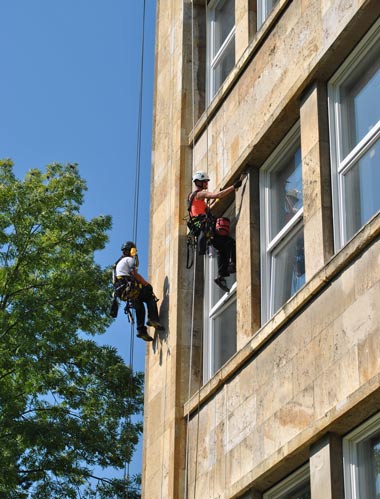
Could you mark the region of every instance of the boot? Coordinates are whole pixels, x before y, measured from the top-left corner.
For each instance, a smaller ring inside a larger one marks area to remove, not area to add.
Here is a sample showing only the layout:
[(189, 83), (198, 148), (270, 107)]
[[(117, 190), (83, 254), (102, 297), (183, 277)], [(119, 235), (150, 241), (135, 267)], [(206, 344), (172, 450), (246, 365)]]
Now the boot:
[(228, 270), (227, 268), (229, 274), (233, 274), (236, 273), (236, 265), (235, 263), (231, 261), (228, 266)]
[(143, 339), (145, 341), (153, 341), (153, 339), (148, 333), (146, 327), (142, 327), (144, 328), (138, 328), (136, 337)]
[(220, 287), (223, 291), (228, 292), (230, 291), (227, 285), (226, 281), (224, 277), (219, 276), (218, 278), (214, 279), (215, 284)]
[(158, 320), (154, 320), (148, 319), (147, 323), (147, 327), (148, 326), (152, 327), (159, 331), (161, 331), (165, 330), (164, 326), (162, 326)]

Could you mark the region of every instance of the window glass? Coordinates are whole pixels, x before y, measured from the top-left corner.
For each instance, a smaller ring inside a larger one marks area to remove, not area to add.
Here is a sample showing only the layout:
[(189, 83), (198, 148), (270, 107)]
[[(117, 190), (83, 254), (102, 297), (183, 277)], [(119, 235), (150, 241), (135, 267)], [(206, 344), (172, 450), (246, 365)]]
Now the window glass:
[(286, 241), (273, 256), (273, 273), (274, 279), (273, 288), (274, 292), (273, 303), (273, 313), (279, 309), (286, 301), (300, 289), (305, 282), (304, 244), (304, 232), (302, 227), (294, 236), (287, 239)]
[(219, 50), (234, 27), (235, 23), (235, 9), (234, 0), (225, 0), (218, 3), (215, 9), (215, 16), (214, 20), (215, 24), (215, 35), (214, 46), (214, 56)]
[(353, 73), (342, 85), (341, 89), (342, 101), (342, 115), (344, 120), (341, 126), (346, 127), (346, 133), (342, 130), (344, 135), (343, 146), (343, 155), (344, 157), (367, 135), (380, 119), (380, 47), (365, 61), (365, 64), (359, 64), (357, 69)]
[(380, 196), (379, 192), (380, 180), (380, 140), (378, 140), (361, 158), (357, 163), (355, 163), (344, 177), (344, 198), (345, 216), (346, 236), (349, 240), (380, 208)]
[(257, 8), (258, 16), (257, 21), (258, 29), (259, 29), (271, 12), (275, 6), (278, 2), (278, 0), (257, 0)]
[(364, 499), (380, 499), (380, 431), (377, 434), (364, 440), (358, 444), (358, 461), (359, 465), (358, 468), (360, 496)]
[(300, 147), (299, 124), (296, 124), (264, 164), (260, 172), (261, 233), (262, 318), (263, 322), (267, 321), (280, 307), (304, 285), (305, 281), (304, 239), (303, 220), (303, 198), (301, 148)]
[(215, 93), (222, 84), (233, 68), (235, 63), (235, 47), (233, 43), (232, 43), (227, 46), (225, 50), (221, 55), (214, 67), (214, 77)]
[(345, 487), (345, 495), (346, 499), (380, 499), (380, 412), (356, 429), (343, 440), (344, 475)]
[(213, 371), (216, 372), (236, 351), (236, 299), (234, 299), (218, 314), (217, 314), (214, 320), (213, 351)]
[(309, 482), (306, 484), (302, 485), (291, 492), (286, 494), (280, 497), (282, 498), (279, 499), (311, 499), (310, 486)]
[(301, 151), (298, 147), (295, 152), (291, 153), (289, 160), (285, 160), (283, 166), (270, 174), (270, 188), (271, 192), (270, 196), (271, 210), (271, 238), (275, 237), (278, 233), (293, 217), (303, 205), (302, 182), (302, 172)]
[(235, 65), (235, 0), (215, 0), (208, 3), (207, 22), (207, 29), (208, 33), (207, 40), (208, 47), (207, 48), (208, 59), (207, 70), (208, 94), (208, 99), (210, 102), (224, 81)]

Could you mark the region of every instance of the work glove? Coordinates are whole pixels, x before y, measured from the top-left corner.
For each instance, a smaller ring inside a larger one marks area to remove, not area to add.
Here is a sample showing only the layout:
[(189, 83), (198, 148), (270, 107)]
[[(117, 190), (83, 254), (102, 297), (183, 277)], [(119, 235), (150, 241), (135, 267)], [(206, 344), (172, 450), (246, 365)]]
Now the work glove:
[(241, 174), (238, 180), (236, 180), (233, 184), (235, 190), (239, 189), (241, 187), (242, 183), (243, 180), (245, 175), (243, 174)]
[(238, 180), (233, 183), (234, 189), (236, 190), (240, 188), (242, 184), (242, 180), (240, 177)]

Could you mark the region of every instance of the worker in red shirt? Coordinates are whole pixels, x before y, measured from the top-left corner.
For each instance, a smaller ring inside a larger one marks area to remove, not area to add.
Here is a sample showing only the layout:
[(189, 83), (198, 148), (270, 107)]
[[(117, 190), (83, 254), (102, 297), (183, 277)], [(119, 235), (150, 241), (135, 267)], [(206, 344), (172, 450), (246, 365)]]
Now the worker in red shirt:
[(213, 281), (225, 291), (229, 291), (225, 278), (231, 274), (236, 272), (236, 247), (235, 240), (227, 234), (223, 235), (223, 231), (215, 230), (215, 223), (209, 207), (207, 201), (221, 199), (234, 192), (241, 186), (243, 175), (232, 185), (218, 192), (208, 192), (208, 187), (209, 177), (207, 173), (200, 171), (194, 172), (193, 179), (196, 188), (188, 197), (188, 210), (192, 221), (198, 223), (199, 233), (197, 237), (198, 243), (198, 251), (199, 255), (205, 255), (208, 242), (218, 250), (218, 277)]

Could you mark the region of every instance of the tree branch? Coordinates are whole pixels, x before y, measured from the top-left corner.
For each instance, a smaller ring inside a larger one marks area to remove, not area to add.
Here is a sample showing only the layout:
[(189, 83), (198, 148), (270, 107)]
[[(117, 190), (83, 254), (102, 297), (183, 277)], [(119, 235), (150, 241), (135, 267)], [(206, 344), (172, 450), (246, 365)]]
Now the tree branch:
[(15, 373), (16, 371), (16, 369), (11, 369), (13, 370), (9, 371), (1, 376), (0, 379), (1, 380), (10, 375), (11, 374)]

